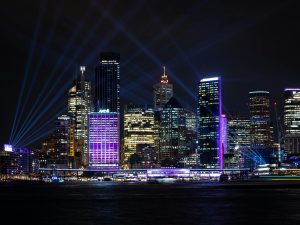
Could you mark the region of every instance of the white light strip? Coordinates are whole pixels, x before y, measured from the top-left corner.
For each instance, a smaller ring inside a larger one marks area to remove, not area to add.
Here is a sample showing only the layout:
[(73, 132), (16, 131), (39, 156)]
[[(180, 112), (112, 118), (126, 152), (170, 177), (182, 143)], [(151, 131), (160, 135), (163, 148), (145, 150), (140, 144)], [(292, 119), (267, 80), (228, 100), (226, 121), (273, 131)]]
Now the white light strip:
[(261, 93), (265, 93), (269, 94), (269, 92), (267, 91), (252, 91), (254, 92), (249, 92), (249, 94)]
[(285, 91), (300, 91), (300, 88), (286, 88)]
[(205, 78), (200, 80), (200, 82), (204, 82), (213, 81), (219, 80), (219, 77), (214, 77), (210, 78)]

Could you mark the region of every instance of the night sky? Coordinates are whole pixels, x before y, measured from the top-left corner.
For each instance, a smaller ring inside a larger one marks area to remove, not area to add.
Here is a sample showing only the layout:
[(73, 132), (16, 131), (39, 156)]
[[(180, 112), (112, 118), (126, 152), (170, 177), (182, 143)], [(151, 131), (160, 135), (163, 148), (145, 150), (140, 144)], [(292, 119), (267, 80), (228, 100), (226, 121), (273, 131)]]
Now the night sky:
[[(0, 122), (1, 126), (0, 143), (8, 143), (19, 99), (20, 106), (15, 125), (17, 135), (23, 124), (26, 131), (23, 137), (23, 144), (42, 135), (51, 128), (56, 115), (67, 109), (67, 92), (81, 65), (86, 65), (88, 75), (93, 79), (95, 63), (101, 51), (116, 51), (121, 53), (121, 100), (123, 104), (127, 102), (142, 104), (152, 104), (152, 85), (160, 80), (163, 65), (165, 65), (169, 79), (174, 85), (175, 95), (183, 105), (195, 111), (197, 103), (197, 83), (202, 77), (221, 76), (223, 81), (223, 98), (224, 112), (238, 112), (243, 115), (247, 115), (247, 106), (248, 92), (255, 90), (269, 90), (273, 101), (278, 101), (282, 104), (284, 87), (300, 87), (300, 24), (299, 2), (295, 1), (180, 1), (95, 1), (58, 1), (29, 1), (2, 1), (0, 9), (1, 33), (0, 37), (1, 51), (1, 111)], [(25, 123), (27, 115), (32, 123)]]

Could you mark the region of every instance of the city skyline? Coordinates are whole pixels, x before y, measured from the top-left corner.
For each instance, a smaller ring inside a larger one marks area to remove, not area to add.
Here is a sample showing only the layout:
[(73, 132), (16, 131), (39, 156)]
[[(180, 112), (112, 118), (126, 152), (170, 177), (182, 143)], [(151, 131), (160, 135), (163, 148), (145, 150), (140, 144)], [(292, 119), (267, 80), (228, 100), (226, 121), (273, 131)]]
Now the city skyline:
[(300, 1), (294, 0), (231, 1), (213, 0), (164, 1), (160, 0), (41, 0), (13, 1), (1, 1), (0, 14), (0, 46), (2, 54), (0, 62), (0, 93), (2, 109), (0, 115), (0, 210), (3, 214), (3, 220), (13, 224), (114, 224), (134, 225), (138, 224), (207, 225), (299, 224), (300, 174), (300, 65), (299, 61), (300, 39)]
[[(10, 97), (3, 100), (7, 107), (1, 119), (4, 129), (0, 142), (7, 143), (19, 100), (24, 103), (20, 108), (17, 120), (24, 121), (27, 115), (32, 116), (30, 105), (42, 105), (37, 113), (41, 115), (45, 113), (42, 109), (46, 101), (52, 102), (47, 111), (47, 116), (34, 125), (33, 130), (40, 127), (36, 124), (46, 123), (50, 124), (50, 118), (54, 118), (62, 109), (63, 91), (74, 77), (74, 72), (79, 65), (86, 65), (88, 75), (92, 76), (97, 57), (101, 51), (117, 51), (124, 57), (121, 67), (122, 75), (127, 80), (121, 79), (121, 97), (123, 104), (131, 101), (138, 104), (152, 103), (152, 89), (148, 82), (156, 83), (161, 75), (162, 66), (166, 66), (166, 72), (170, 81), (174, 86), (175, 95), (187, 108), (196, 109), (196, 99), (197, 82), (204, 77), (222, 76), (224, 95), (224, 111), (239, 111), (245, 114), (247, 110), (246, 104), (249, 91), (260, 90), (270, 91), (271, 101), (283, 105), (283, 89), (290, 87), (297, 87), (299, 82), (297, 76), (299, 69), (295, 59), (299, 33), (298, 28), (294, 26), (296, 14), (292, 13), (295, 7), (295, 2), (282, 3), (278, 1), (271, 4), (263, 3), (256, 7), (255, 3), (227, 5), (207, 2), (203, 3), (193, 2), (189, 4), (174, 3), (172, 11), (167, 8), (165, 3), (137, 1), (139, 4), (114, 2), (108, 3), (93, 1), (78, 4), (71, 9), (68, 1), (57, 5), (46, 1), (33, 1), (32, 7), (22, 5), (14, 11), (12, 4), (6, 2), (4, 7), (7, 11), (0, 14), (7, 23), (3, 25), (5, 31), (2, 37), (3, 49), (8, 53), (3, 60), (2, 73), (7, 75), (1, 76), (1, 82), (8, 83), (1, 89), (1, 94), (10, 93)], [(134, 17), (140, 17), (139, 25), (131, 25)], [(107, 23), (111, 29), (98, 29)], [(143, 24), (148, 24), (149, 32), (144, 31)], [(6, 12), (18, 12), (14, 17)], [(176, 14), (178, 19), (174, 21), (170, 20)], [(17, 58), (9, 52), (16, 52)], [(282, 35), (289, 32), (294, 35)], [(64, 27), (67, 32), (60, 32)], [(200, 18), (198, 11), (203, 12)], [(185, 27), (185, 32), (179, 32)], [(148, 32), (155, 35), (150, 37)], [(51, 88), (50, 83), (56, 84)], [(117, 5), (123, 9), (119, 11)], [(41, 104), (44, 97), (45, 101)]]

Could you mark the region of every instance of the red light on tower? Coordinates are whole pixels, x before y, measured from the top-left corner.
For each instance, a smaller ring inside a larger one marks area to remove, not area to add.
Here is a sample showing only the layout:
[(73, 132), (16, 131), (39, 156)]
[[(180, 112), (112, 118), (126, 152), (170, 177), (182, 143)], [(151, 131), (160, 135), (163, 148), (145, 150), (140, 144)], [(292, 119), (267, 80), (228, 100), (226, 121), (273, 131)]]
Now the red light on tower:
[(163, 66), (163, 71), (164, 71), (161, 79), (161, 83), (167, 84), (168, 83), (168, 79), (165, 71), (165, 66)]

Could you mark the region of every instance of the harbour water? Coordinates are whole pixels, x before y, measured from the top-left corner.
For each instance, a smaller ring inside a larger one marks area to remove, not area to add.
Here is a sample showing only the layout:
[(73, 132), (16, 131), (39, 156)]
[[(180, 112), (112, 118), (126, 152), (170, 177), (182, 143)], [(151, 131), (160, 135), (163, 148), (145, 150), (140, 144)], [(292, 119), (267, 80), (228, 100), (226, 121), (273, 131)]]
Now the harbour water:
[(0, 184), (0, 205), (1, 221), (8, 221), (2, 224), (60, 224), (67, 225), (71, 224), (86, 225), (94, 224), (109, 225), (140, 225), (147, 224), (158, 225), (211, 224), (215, 225), (250, 224), (273, 224), (300, 224), (300, 183), (274, 182), (267, 182), (221, 183), (215, 182), (187, 183), (171, 183), (159, 184), (137, 183), (97, 182), (93, 183), (66, 183), (24, 184), (4, 183)]

